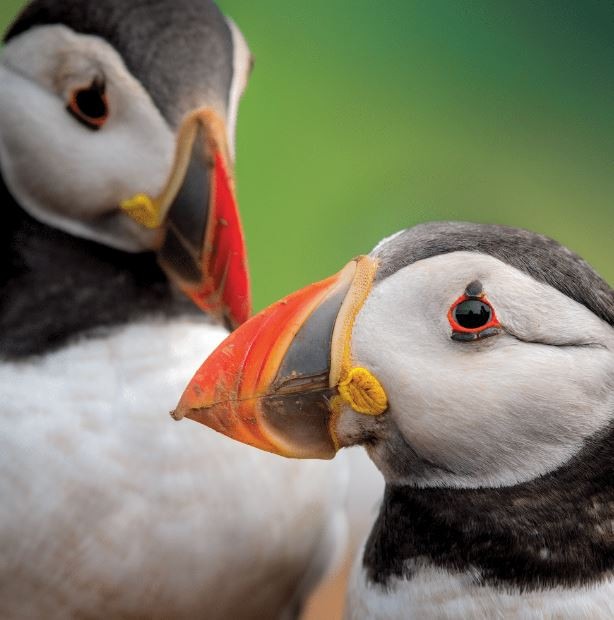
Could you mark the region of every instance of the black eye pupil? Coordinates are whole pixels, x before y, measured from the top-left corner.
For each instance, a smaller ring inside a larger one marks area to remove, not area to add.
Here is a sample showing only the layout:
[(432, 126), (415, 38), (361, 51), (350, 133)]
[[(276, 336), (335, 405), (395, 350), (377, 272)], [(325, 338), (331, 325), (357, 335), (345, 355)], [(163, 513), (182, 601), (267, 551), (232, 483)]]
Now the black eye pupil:
[(87, 89), (81, 90), (75, 94), (75, 101), (81, 113), (85, 116), (92, 119), (99, 120), (105, 118), (107, 111), (106, 104), (102, 95), (102, 94), (98, 88), (91, 88)]
[(490, 322), (492, 315), (492, 311), (489, 305), (479, 300), (471, 300), (464, 301), (457, 305), (454, 311), (454, 317), (457, 323), (462, 327), (468, 329), (473, 329), (482, 327)]

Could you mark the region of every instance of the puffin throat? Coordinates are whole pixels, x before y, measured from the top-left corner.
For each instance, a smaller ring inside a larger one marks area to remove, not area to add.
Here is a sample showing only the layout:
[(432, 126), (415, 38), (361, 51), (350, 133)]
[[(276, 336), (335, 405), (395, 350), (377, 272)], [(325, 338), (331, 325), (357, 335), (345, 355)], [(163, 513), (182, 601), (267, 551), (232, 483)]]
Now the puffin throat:
[(550, 473), (527, 482), (508, 487), (456, 488), (419, 488), (407, 485), (388, 485), (380, 513), (365, 548), (363, 563), (370, 581), (384, 585), (395, 576), (411, 580), (415, 570), (422, 562), (449, 572), (463, 572), (477, 575), (480, 584), (524, 591), (589, 585), (599, 581), (614, 569), (614, 425), (602, 435), (592, 441), (566, 465)]

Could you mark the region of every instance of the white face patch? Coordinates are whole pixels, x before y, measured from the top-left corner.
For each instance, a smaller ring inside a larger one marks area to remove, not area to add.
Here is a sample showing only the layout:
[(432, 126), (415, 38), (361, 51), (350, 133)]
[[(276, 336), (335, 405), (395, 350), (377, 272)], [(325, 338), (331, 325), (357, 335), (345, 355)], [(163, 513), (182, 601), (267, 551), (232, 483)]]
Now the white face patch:
[[(96, 240), (127, 251), (141, 251), (152, 247), (156, 237), (119, 211), (119, 203), (139, 192), (157, 195), (167, 181), (175, 151), (175, 136), (143, 87), (128, 71), (118, 53), (103, 40), (95, 36), (78, 35), (64, 26), (54, 25), (35, 28), (11, 40), (2, 53), (0, 61), (0, 166), (7, 185), (19, 203), (36, 219), (75, 235)], [(103, 77), (105, 83), (110, 117), (100, 131), (91, 131), (65, 110), (73, 91), (90, 85), (94, 79)]]
[[(608, 426), (614, 413), (614, 330), (585, 307), (551, 287), (490, 256), (468, 252), (456, 252), (422, 260), (404, 268), (376, 285), (358, 316), (353, 335), (353, 362), (372, 371), (384, 386), (390, 402), (389, 418), (418, 457), (433, 464), (410, 481), (415, 484), (457, 486), (509, 485), (528, 480), (562, 465), (582, 447), (585, 439)], [(452, 341), (447, 312), (469, 283), (479, 280), (503, 327), (505, 333), (476, 342)], [(386, 463), (377, 463), (388, 474)], [(364, 424), (355, 413), (356, 424)]]

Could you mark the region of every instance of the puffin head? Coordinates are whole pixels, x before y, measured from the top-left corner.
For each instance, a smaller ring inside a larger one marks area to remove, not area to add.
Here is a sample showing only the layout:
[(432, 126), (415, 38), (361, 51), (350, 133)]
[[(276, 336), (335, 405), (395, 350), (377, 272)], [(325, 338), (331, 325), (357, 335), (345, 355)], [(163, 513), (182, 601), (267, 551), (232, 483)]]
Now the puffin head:
[(144, 4), (114, 0), (32, 0), (7, 32), (0, 60), (0, 167), (5, 185), (21, 207), (35, 219), (66, 232), (130, 253), (156, 251), (166, 273), (202, 308), (237, 326), (250, 315), (250, 296), (244, 241), (235, 199), (233, 179), (234, 135), (238, 104), (251, 68), (251, 54), (238, 28), (209, 0), (152, 0)]
[(546, 237), (518, 229), (463, 223), (430, 223), (403, 231), (379, 244), (370, 255), (357, 258), (336, 275), (293, 294), (253, 318), (228, 338), (201, 367), (185, 392), (174, 416), (191, 418), (244, 442), (288, 457), (331, 458), (339, 448), (362, 443), (389, 483), (423, 486), (473, 487), (516, 484), (557, 468), (614, 423), (614, 291), (580, 257)]

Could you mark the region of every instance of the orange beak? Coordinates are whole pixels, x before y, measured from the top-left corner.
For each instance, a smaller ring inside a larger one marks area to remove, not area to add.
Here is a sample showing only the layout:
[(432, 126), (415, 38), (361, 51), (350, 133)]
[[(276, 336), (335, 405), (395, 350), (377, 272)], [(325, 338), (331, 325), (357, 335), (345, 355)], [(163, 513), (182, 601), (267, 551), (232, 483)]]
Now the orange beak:
[(125, 201), (121, 206), (127, 214), (148, 228), (160, 228), (163, 232), (161, 246), (158, 251), (159, 262), (172, 280), (203, 310), (221, 319), (234, 328), (247, 320), (251, 312), (250, 289), (245, 242), (237, 205), (224, 123), (212, 109), (203, 109), (194, 112), (186, 117), (179, 131), (175, 160), (171, 174), (162, 192), (154, 198), (141, 194)]
[(357, 305), (355, 296), (356, 286), (370, 287), (372, 279), (359, 277), (361, 263), (373, 267), (374, 261), (367, 256), (350, 263), (336, 275), (300, 290), (269, 307), (233, 332), (203, 364), (186, 389), (173, 415), (177, 420), (185, 417), (202, 423), (234, 439), (267, 451), (293, 458), (332, 458), (340, 447), (335, 434), (336, 402), (339, 398), (339, 374), (336, 362), (346, 334), (350, 332)]

